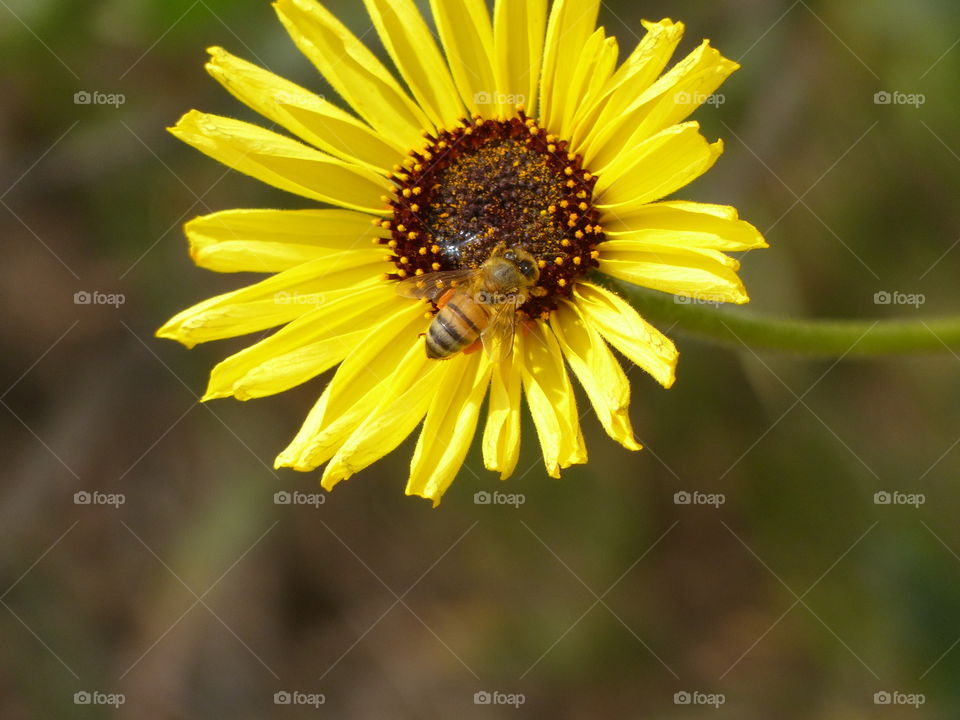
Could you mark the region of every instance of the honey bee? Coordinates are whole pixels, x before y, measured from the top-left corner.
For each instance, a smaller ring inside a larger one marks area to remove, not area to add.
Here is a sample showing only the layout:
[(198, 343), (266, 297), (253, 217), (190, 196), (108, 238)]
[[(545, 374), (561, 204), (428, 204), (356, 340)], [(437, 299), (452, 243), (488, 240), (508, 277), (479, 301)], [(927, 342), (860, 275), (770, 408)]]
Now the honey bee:
[(437, 305), (438, 310), (426, 334), (426, 355), (432, 359), (448, 359), (481, 341), (484, 349), (493, 362), (500, 362), (509, 357), (512, 351), (518, 309), (536, 290), (535, 285), (539, 278), (538, 263), (530, 253), (522, 249), (509, 249), (502, 243), (494, 249), (490, 256), (479, 268), (437, 272), (403, 280), (397, 285), (397, 293), (407, 297), (429, 300)]

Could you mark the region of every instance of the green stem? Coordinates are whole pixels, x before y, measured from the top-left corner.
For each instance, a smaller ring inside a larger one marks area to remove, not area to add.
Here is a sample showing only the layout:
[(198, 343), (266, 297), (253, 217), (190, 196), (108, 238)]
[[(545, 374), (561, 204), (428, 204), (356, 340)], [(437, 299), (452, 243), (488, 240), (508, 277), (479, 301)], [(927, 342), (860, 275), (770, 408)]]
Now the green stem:
[(765, 316), (738, 309), (694, 303), (678, 302), (675, 296), (638, 287), (609, 277), (597, 275), (595, 279), (629, 301), (645, 319), (659, 326), (673, 325), (684, 334), (742, 349), (744, 345), (757, 350), (824, 356), (865, 356), (960, 351), (960, 317), (931, 318), (914, 320), (798, 320)]

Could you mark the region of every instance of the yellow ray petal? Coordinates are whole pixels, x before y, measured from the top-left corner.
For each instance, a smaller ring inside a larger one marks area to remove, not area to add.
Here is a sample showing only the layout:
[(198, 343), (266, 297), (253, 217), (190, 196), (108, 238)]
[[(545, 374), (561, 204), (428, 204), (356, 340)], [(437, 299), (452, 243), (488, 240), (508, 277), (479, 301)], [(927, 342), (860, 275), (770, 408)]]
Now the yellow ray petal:
[(438, 127), (449, 128), (457, 124), (465, 112), (447, 66), (426, 23), (412, 0), (363, 0), (368, 12), (387, 51), (425, 113)]
[(491, 364), (485, 353), (478, 352), (468, 356), (462, 354), (444, 362), (443, 377), (430, 403), (411, 463), (411, 471), (406, 490), (406, 495), (415, 495), (432, 500), (435, 508), (439, 503), (441, 497), (457, 475), (472, 444), (480, 409), (490, 380)]
[(379, 402), (336, 452), (325, 469), (321, 481), (322, 486), (328, 490), (383, 457), (394, 449), (410, 435), (423, 418), (431, 401), (443, 388), (442, 382), (447, 375), (439, 362), (427, 359), (422, 338), (418, 340), (398, 367), (398, 374), (410, 379), (408, 383), (391, 382), (382, 387)]
[(225, 165), (279, 188), (302, 196), (344, 207), (383, 215), (387, 214), (381, 197), (392, 188), (390, 181), (359, 165), (346, 163), (293, 140), (251, 124), (223, 117), (190, 111), (169, 132)]
[(382, 283), (347, 293), (331, 301), (316, 305), (273, 335), (225, 359), (213, 369), (204, 400), (233, 396), (242, 401), (278, 393), (307, 381), (338, 363), (358, 344), (366, 341), (373, 328), (389, 316), (389, 310), (396, 307), (396, 296), (392, 283)]
[(560, 477), (560, 469), (586, 462), (587, 455), (582, 436), (573, 389), (563, 362), (563, 355), (553, 331), (545, 322), (538, 320), (529, 324), (528, 334), (523, 343), (524, 355), (522, 379), (525, 396), (534, 422), (542, 449), (546, 470), (551, 477)]
[(603, 427), (612, 438), (630, 450), (641, 450), (641, 445), (635, 440), (629, 415), (630, 393), (630, 384), (619, 363), (597, 330), (584, 319), (578, 307), (573, 303), (563, 301), (554, 314), (551, 323), (565, 357), (584, 388)]
[(584, 319), (595, 327), (604, 338), (635, 364), (647, 372), (665, 387), (670, 387), (675, 379), (675, 370), (678, 354), (674, 344), (658, 330), (642, 319), (636, 311), (620, 297), (605, 289), (589, 283), (579, 283), (574, 288), (573, 298), (583, 315)]
[(601, 0), (555, 0), (549, 18), (546, 34), (540, 91), (540, 110), (541, 124), (556, 134), (569, 98), (569, 80), (575, 71), (580, 52), (595, 29)]
[(380, 402), (391, 387), (408, 388), (421, 368), (410, 355), (412, 346), (418, 350), (418, 356), (426, 360), (425, 348), (417, 336), (426, 330), (430, 321), (424, 317), (424, 305), (417, 303), (404, 303), (398, 311), (370, 331), (367, 340), (356, 345), (344, 360), (309, 414), (296, 436), (275, 461), (275, 467), (290, 467), (303, 471), (312, 470), (327, 461)]
[(275, 210), (241, 209), (218, 212), (196, 218), (187, 223), (184, 229), (190, 244), (190, 255), (198, 266), (220, 272), (280, 272), (296, 265), (349, 249), (368, 249), (373, 238), (388, 236), (386, 232), (372, 223), (370, 215), (347, 210)]
[(494, 48), (493, 31), (485, 0), (431, 0), (432, 11), (453, 77), (462, 99), (470, 114), (479, 113), (488, 118), (500, 115), (501, 111), (498, 101), (498, 88), (493, 64)]
[(497, 87), (501, 93), (507, 96), (501, 104), (501, 109), (508, 118), (516, 114), (512, 105), (523, 105), (530, 116), (536, 117), (538, 106), (538, 93), (547, 15), (547, 0), (496, 0), (494, 14), (494, 28), (497, 77)]
[(422, 145), (422, 131), (434, 129), (428, 118), (409, 97), (392, 75), (366, 46), (361, 42), (331, 13), (319, 3), (312, 0), (279, 0), (274, 6), (281, 21), (298, 47), (313, 63), (338, 94), (365, 120), (396, 148), (414, 148)]
[(587, 165), (600, 169), (608, 165), (624, 151), (660, 131), (685, 119), (707, 99), (739, 65), (724, 57), (705, 40), (703, 44), (633, 100), (630, 105), (614, 114), (613, 109), (598, 121), (598, 126), (592, 136), (585, 154)]
[(506, 359), (493, 367), (487, 420), (482, 441), (484, 464), (487, 469), (499, 472), (501, 480), (508, 479), (515, 469), (519, 458), (521, 427), (520, 423), (521, 407), (521, 365), (523, 361), (523, 351), (524, 333), (520, 332), (515, 335), (513, 353)]
[(579, 52), (580, 58), (574, 67), (573, 72), (567, 82), (567, 93), (560, 123), (560, 137), (569, 138), (573, 128), (573, 120), (576, 113), (602, 85), (608, 81), (613, 72), (618, 56), (618, 45), (615, 37), (606, 37), (604, 28), (599, 28), (592, 34)]
[(690, 122), (668, 128), (625, 153), (600, 174), (595, 191), (598, 205), (607, 214), (615, 215), (667, 196), (690, 183), (711, 168), (723, 151), (722, 140), (710, 145), (700, 133), (698, 123)]
[(634, 208), (628, 213), (620, 210), (615, 214), (608, 214), (603, 221), (604, 231), (609, 238), (633, 239), (665, 246), (706, 248), (723, 252), (742, 251), (769, 247), (758, 230), (748, 222), (740, 220), (734, 207), (677, 201), (643, 205)]
[(383, 250), (354, 250), (343, 252), (299, 265), (247, 287), (208, 299), (178, 314), (157, 331), (156, 336), (176, 340), (189, 347), (204, 342), (252, 333), (288, 322), (310, 310), (319, 303), (332, 300), (359, 287), (380, 283), (386, 266)]
[(630, 55), (599, 92), (584, 100), (577, 112), (570, 136), (571, 142), (576, 152), (582, 152), (584, 145), (592, 135), (618, 117), (649, 87), (665, 68), (683, 35), (685, 25), (665, 19), (657, 23), (642, 21), (647, 32)]
[(365, 164), (385, 175), (409, 148), (393, 145), (357, 119), (318, 96), (297, 85), (259, 67), (234, 56), (218, 47), (208, 49), (211, 58), (205, 69), (238, 99), (264, 116), (320, 149), (349, 162)]
[(672, 251), (664, 248), (658, 252), (645, 252), (635, 245), (633, 249), (620, 249), (631, 245), (629, 241), (623, 241), (627, 244), (618, 243), (617, 249), (601, 251), (600, 266), (601, 272), (634, 284), (682, 296), (695, 298), (703, 302), (726, 302), (740, 304), (750, 301), (745, 288), (736, 272), (739, 263), (715, 251), (703, 250)]

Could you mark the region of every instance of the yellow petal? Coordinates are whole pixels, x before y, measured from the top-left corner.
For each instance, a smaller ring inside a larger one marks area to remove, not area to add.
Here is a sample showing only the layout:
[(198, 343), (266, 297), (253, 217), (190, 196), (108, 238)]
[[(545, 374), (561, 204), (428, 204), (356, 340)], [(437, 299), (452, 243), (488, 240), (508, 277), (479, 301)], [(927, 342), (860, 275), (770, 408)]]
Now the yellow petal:
[(551, 321), (565, 358), (584, 388), (603, 427), (612, 438), (630, 450), (641, 450), (641, 445), (635, 440), (629, 415), (630, 393), (629, 382), (619, 363), (597, 330), (585, 320), (576, 305), (565, 301), (560, 304)]
[(422, 131), (434, 129), (428, 118), (409, 97), (391, 74), (365, 45), (361, 42), (331, 13), (319, 3), (312, 0), (279, 0), (274, 6), (281, 21), (298, 47), (314, 64), (339, 95), (365, 120), (395, 148), (418, 148), (423, 144)]
[(465, 112), (447, 66), (422, 16), (412, 0), (364, 0), (365, 5), (387, 51), (425, 113), (438, 127), (449, 128), (457, 124)]
[(678, 354), (674, 344), (658, 330), (642, 319), (636, 311), (620, 297), (605, 289), (589, 283), (579, 283), (574, 288), (574, 299), (587, 322), (593, 325), (604, 338), (635, 364), (647, 372), (665, 387), (670, 387), (675, 379), (675, 370)]
[[(394, 315), (385, 317), (382, 323), (370, 330), (367, 340), (356, 345), (343, 361), (291, 443), (276, 459), (275, 467), (291, 467), (301, 471), (312, 470), (328, 460), (393, 387), (405, 389), (411, 385), (422, 366), (415, 360), (419, 358), (426, 360), (425, 348), (417, 336), (428, 328), (429, 322), (424, 316), (424, 304), (404, 302)], [(411, 348), (419, 349), (415, 357), (411, 355)]]
[(640, 240), (663, 246), (696, 247), (728, 252), (742, 251), (769, 247), (760, 233), (753, 225), (739, 219), (737, 211), (734, 207), (679, 201), (640, 205), (627, 212), (620, 210), (603, 218), (604, 233), (609, 237)]
[(273, 210), (241, 209), (218, 212), (196, 218), (186, 224), (184, 229), (190, 244), (190, 253), (197, 266), (220, 272), (277, 272), (338, 252), (355, 248), (369, 249), (371, 239), (386, 236), (386, 232), (371, 223), (371, 216), (347, 210)]
[(480, 409), (490, 380), (491, 364), (485, 353), (478, 352), (470, 355), (461, 354), (443, 363), (444, 375), (430, 403), (411, 463), (411, 471), (406, 490), (406, 495), (415, 495), (432, 500), (435, 508), (441, 497), (457, 475), (472, 444)]
[(547, 17), (547, 0), (496, 0), (494, 14), (494, 28), (497, 77), (497, 87), (506, 97), (500, 107), (507, 117), (512, 117), (515, 113), (512, 105), (523, 105), (530, 116), (536, 117), (537, 111), (538, 91)]
[(540, 87), (540, 111), (541, 123), (551, 132), (557, 133), (569, 98), (569, 81), (575, 70), (582, 49), (595, 29), (601, 0), (554, 0), (547, 27)]
[(669, 243), (659, 244), (632, 236), (605, 242), (600, 245), (600, 271), (634, 284), (707, 302), (729, 302), (741, 304), (749, 301), (746, 290), (737, 274), (740, 262), (716, 250), (694, 247), (678, 247)]
[(381, 283), (346, 294), (332, 301), (315, 306), (274, 334), (219, 363), (213, 370), (204, 400), (233, 396), (241, 401), (278, 393), (305, 382), (340, 362), (358, 344), (366, 341), (373, 328), (381, 323), (398, 302), (392, 283)]
[(190, 111), (169, 132), (225, 165), (279, 188), (305, 197), (353, 209), (384, 215), (387, 211), (381, 198), (392, 186), (389, 180), (362, 166), (346, 163), (293, 140), (251, 124), (223, 117)]
[(493, 64), (494, 48), (493, 31), (485, 0), (431, 0), (432, 11), (453, 77), (462, 99), (470, 114), (479, 113), (486, 117), (494, 117), (501, 114), (498, 98), (498, 88)]
[(684, 24), (665, 19), (657, 23), (642, 21), (647, 32), (635, 49), (599, 92), (584, 100), (575, 117), (573, 130), (570, 137), (573, 146), (580, 152), (589, 137), (608, 125), (614, 119), (619, 118), (642, 93), (646, 91), (667, 65), (684, 33)]
[(580, 59), (574, 67), (573, 73), (567, 81), (567, 94), (560, 124), (560, 137), (569, 138), (573, 128), (573, 120), (576, 113), (597, 89), (610, 79), (618, 57), (618, 45), (615, 37), (606, 37), (604, 29), (600, 28), (593, 33), (580, 51)]
[(321, 481), (322, 486), (328, 490), (381, 458), (393, 450), (410, 435), (423, 418), (431, 401), (442, 390), (442, 381), (446, 376), (440, 362), (427, 359), (422, 338), (418, 340), (398, 367), (398, 373), (411, 380), (407, 384), (392, 382), (382, 389), (379, 401), (369, 414), (337, 451), (325, 469)]
[(705, 102), (730, 74), (740, 66), (725, 58), (705, 41), (699, 47), (646, 90), (635, 97), (628, 107), (614, 112), (612, 107), (606, 115), (601, 117), (585, 152), (585, 162), (599, 171), (618, 157), (621, 153), (658, 132), (685, 119), (698, 107)]
[(507, 479), (514, 471), (519, 460), (521, 427), (520, 423), (521, 407), (521, 369), (523, 354), (524, 333), (520, 332), (515, 335), (513, 353), (506, 359), (493, 367), (487, 420), (484, 431), (482, 445), (485, 468), (499, 472), (501, 480)]
[(564, 364), (561, 350), (553, 331), (545, 322), (538, 320), (530, 323), (527, 330), (529, 334), (523, 341), (524, 356), (522, 378), (525, 396), (536, 428), (548, 474), (552, 477), (560, 477), (560, 469), (586, 462), (587, 456), (581, 431), (574, 393)]
[(622, 155), (601, 173), (595, 190), (599, 207), (615, 215), (667, 196), (687, 185), (710, 169), (723, 151), (722, 141), (710, 145), (700, 133), (698, 123), (691, 122), (669, 128)]
[(234, 56), (219, 47), (209, 48), (211, 59), (206, 66), (208, 72), (238, 99), (264, 116), (322, 150), (349, 162), (362, 163), (385, 174), (403, 157), (408, 148), (393, 145), (354, 117), (307, 90), (259, 67)]
[(330, 301), (363, 285), (379, 284), (386, 266), (383, 252), (376, 250), (351, 250), (299, 265), (247, 287), (208, 299), (178, 314), (157, 331), (157, 336), (179, 341), (188, 347), (204, 342), (252, 333), (288, 322), (310, 310), (319, 303)]

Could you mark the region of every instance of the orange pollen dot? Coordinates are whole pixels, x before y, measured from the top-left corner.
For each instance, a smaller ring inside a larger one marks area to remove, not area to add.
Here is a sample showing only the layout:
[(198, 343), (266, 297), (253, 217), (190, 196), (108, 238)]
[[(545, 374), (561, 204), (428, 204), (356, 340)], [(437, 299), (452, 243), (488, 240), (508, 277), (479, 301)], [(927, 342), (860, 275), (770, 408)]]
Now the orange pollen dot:
[(582, 262), (582, 258), (579, 256), (577, 256), (573, 258), (573, 264), (579, 266)]
[(553, 153), (555, 153), (557, 149), (556, 145), (552, 143), (548, 145), (548, 152)]
[(401, 256), (399, 260), (401, 264), (405, 264), (403, 265), (409, 264), (409, 258), (406, 256)]
[(583, 232), (579, 230), (577, 230), (575, 234), (576, 239), (581, 239), (585, 236)]
[(441, 267), (440, 263), (434, 262), (431, 266), (432, 270), (436, 272), (440, 270), (442, 266)]
[(543, 260), (539, 260), (538, 263), (538, 267), (541, 269), (546, 268), (547, 264), (547, 262)]
[(418, 204), (412, 204), (410, 207), (411, 211), (415, 213), (420, 211), (420, 207)]
[(396, 228), (398, 232), (403, 233), (407, 232), (406, 226), (401, 223)]
[(391, 226), (391, 222), (389, 220), (385, 220), (380, 223), (380, 226), (384, 229), (389, 230)]
[(414, 231), (410, 231), (407, 236), (409, 240), (413, 240), (417, 239), (418, 235), (418, 233)]
[(441, 250), (440, 246), (435, 244), (431, 246), (430, 251), (433, 254), (439, 254)]
[(397, 246), (397, 242), (394, 240), (390, 240), (387, 244), (391, 249), (395, 249)]
[(565, 238), (561, 241), (561, 245), (564, 247), (570, 247), (572, 243), (571, 243), (569, 239)]
[(572, 176), (574, 172), (572, 167), (566, 167), (564, 171), (564, 173), (568, 176)]
[(411, 189), (407, 188), (405, 188), (402, 192), (403, 197), (407, 198), (411, 197), (412, 193)]
[(413, 187), (412, 191), (414, 195), (420, 195), (422, 192), (422, 188), (418, 187)]
[(408, 274), (407, 271), (401, 268), (397, 271), (397, 275), (401, 278), (405, 278)]
[(561, 266), (564, 264), (564, 260), (562, 257), (559, 257), (555, 258), (554, 262), (557, 266)]
[(589, 204), (585, 202), (581, 202), (579, 205), (579, 209), (582, 211), (586, 211), (590, 208)]
[(570, 202), (566, 200), (562, 200), (560, 203), (560, 207), (564, 208), (565, 209), (569, 206)]
[(567, 284), (567, 280), (564, 278), (560, 278), (557, 282), (561, 287), (565, 287)]
[(601, 253), (597, 250), (595, 250), (591, 252), (591, 258), (595, 260), (599, 259)]
[(425, 247), (421, 247), (417, 252), (421, 255), (425, 255), (428, 253), (428, 249)]

